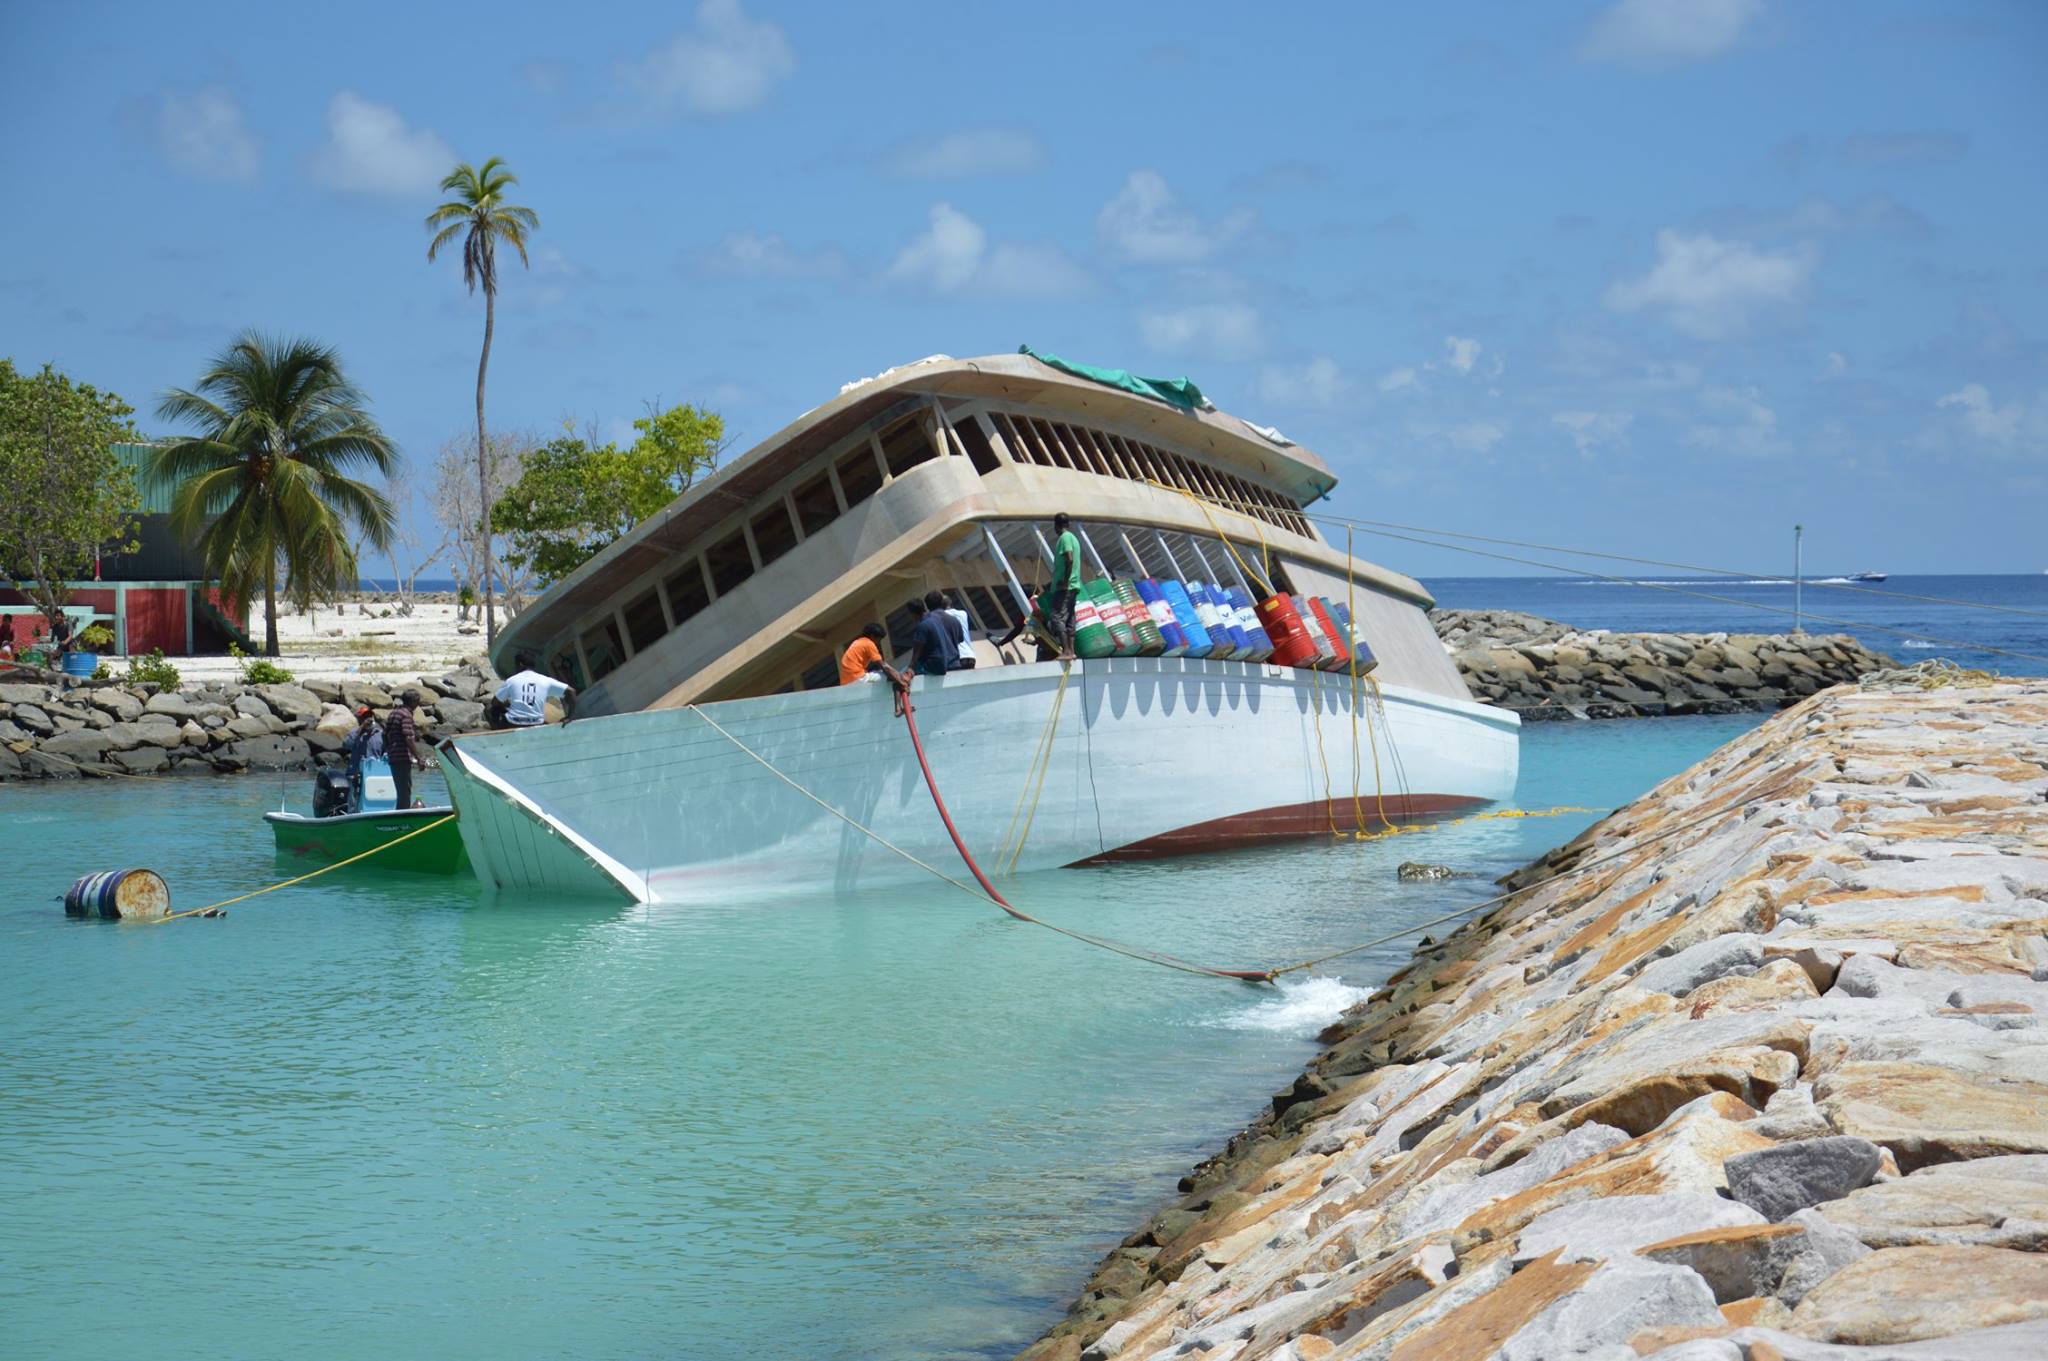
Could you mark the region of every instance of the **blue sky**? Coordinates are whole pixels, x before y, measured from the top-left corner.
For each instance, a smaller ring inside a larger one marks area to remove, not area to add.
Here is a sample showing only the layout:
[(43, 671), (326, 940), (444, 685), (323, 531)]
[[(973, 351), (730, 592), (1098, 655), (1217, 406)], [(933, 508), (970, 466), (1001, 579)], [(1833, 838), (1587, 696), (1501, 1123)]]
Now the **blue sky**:
[[(1224, 409), (1281, 428), (1335, 466), (1337, 513), (1744, 568), (1783, 568), (1795, 519), (1821, 569), (2041, 571), (2048, 506), (2048, 6), (1716, 0), (1437, 6), (805, 6), (712, 0), (677, 6), (350, 6), (301, 24), (273, 7), (11, 4), (0, 59), (8, 202), (0, 218), (0, 352), (114, 388), (146, 413), (241, 327), (310, 334), (338, 346), (387, 428), (422, 465), (469, 421), (481, 314), (450, 261), (428, 266), (422, 219), (450, 162), (504, 156), (543, 223), (531, 269), (506, 273), (491, 372), (492, 424), (549, 432), (566, 419), (618, 432), (652, 400), (712, 405), (745, 448), (855, 378), (922, 355), (1039, 349), (1198, 381)], [(1361, 552), (1423, 576), (1517, 570), (1410, 545), (1363, 542)]]

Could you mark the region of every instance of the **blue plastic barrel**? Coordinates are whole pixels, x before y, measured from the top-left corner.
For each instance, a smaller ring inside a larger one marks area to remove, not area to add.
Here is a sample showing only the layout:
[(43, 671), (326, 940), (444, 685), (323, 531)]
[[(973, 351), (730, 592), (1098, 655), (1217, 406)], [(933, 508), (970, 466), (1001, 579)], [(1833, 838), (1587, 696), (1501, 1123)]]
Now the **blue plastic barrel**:
[(1164, 645), (1163, 655), (1170, 657), (1186, 654), (1189, 642), (1158, 581), (1148, 578), (1138, 578), (1135, 583), (1140, 596), (1160, 632)]
[(99, 666), (99, 657), (95, 653), (74, 651), (64, 654), (62, 669), (65, 674), (75, 677), (86, 678), (93, 676)]
[(1210, 658), (1225, 659), (1234, 657), (1238, 649), (1236, 641), (1231, 634), (1224, 608), (1212, 594), (1209, 585), (1199, 581), (1187, 582), (1187, 589), (1201, 625), (1208, 634), (1211, 641)]
[(1211, 655), (1212, 641), (1195, 608), (1187, 586), (1178, 580), (1168, 579), (1161, 582), (1161, 589), (1173, 610), (1177, 623), (1188, 641), (1185, 656), (1203, 658)]
[(1259, 621), (1254, 603), (1242, 588), (1233, 588), (1231, 593), (1232, 603), (1239, 624), (1246, 636), (1246, 646), (1243, 653), (1243, 660), (1263, 663), (1273, 655), (1275, 644)]

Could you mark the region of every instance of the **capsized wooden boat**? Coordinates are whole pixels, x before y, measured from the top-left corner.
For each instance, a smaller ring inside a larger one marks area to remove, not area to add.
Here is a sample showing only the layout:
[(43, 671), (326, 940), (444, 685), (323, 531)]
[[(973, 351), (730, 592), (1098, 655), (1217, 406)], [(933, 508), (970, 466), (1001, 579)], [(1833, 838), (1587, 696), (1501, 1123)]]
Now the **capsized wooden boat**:
[[(263, 815), (274, 831), (278, 860), (306, 871), (332, 864), (372, 850), (455, 814), (454, 808), (447, 806), (366, 812), (319, 817), (277, 810)], [(469, 873), (470, 865), (456, 821), (450, 820), (362, 861), (351, 869), (454, 875)]]

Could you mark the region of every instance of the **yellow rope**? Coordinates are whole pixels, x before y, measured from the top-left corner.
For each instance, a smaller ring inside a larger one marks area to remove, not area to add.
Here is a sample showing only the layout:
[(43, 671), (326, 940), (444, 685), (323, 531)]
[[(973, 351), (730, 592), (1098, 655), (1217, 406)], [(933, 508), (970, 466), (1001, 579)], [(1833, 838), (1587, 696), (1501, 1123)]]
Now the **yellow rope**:
[[(1063, 664), (1060, 682), (1050, 714), (1034, 756), (1033, 773), (1029, 773), (997, 857), (997, 873), (1004, 876), (1013, 873), (1029, 836), (1051, 761), (1063, 700), (1071, 673), (1070, 664)], [(1028, 793), (1029, 808), (1024, 805)], [(1013, 834), (1015, 838), (1014, 850), (1011, 844)], [(1021, 832), (1017, 827), (1022, 816)]]
[[(1148, 485), (1161, 490), (1177, 492), (1196, 504), (1203, 512), (1211, 527), (1237, 562), (1247, 579), (1251, 581), (1263, 581), (1238, 551), (1234, 543), (1216, 520), (1206, 500), (1185, 489), (1151, 480)], [(1268, 558), (1269, 571), (1262, 583), (1270, 590), (1270, 559)]]
[(160, 924), (188, 917), (210, 913), (222, 908), (301, 883), (368, 858), (455, 820), (455, 815), (450, 814), (366, 851), (291, 879), (198, 908), (190, 909), (152, 920), (152, 924)]
[(1326, 817), (1330, 834), (1333, 839), (1339, 835), (1334, 819), (1332, 784), (1321, 724), (1322, 700), (1320, 686), (1321, 669), (1310, 667), (1312, 681), (1312, 708), (1316, 749), (1323, 773), (1324, 801)]

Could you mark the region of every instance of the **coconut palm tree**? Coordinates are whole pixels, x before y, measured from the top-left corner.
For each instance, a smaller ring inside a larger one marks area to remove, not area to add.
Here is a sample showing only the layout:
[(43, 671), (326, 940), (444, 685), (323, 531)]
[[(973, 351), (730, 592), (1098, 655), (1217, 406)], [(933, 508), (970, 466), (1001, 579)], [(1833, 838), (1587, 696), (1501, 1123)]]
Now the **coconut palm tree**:
[(430, 263), (444, 246), (463, 236), (463, 279), (472, 294), (481, 286), (486, 298), (486, 320), (476, 388), (478, 483), (483, 522), (478, 532), (484, 535), (484, 598), (487, 646), (495, 643), (494, 574), (489, 544), (491, 505), (485, 457), (485, 385), (493, 331), (497, 285), (496, 246), (500, 238), (515, 248), (523, 265), (528, 264), (527, 236), (541, 225), (532, 209), (506, 202), (505, 193), (519, 181), (498, 157), (492, 157), (479, 166), (460, 163), (443, 179), (440, 188), (453, 196), (427, 216), (425, 226), (434, 233), (427, 252)]
[(288, 594), (303, 598), (354, 586), (357, 570), (350, 529), (379, 550), (388, 549), (396, 515), (387, 494), (349, 474), (368, 469), (388, 478), (398, 462), (396, 448), (368, 413), (366, 396), (346, 378), (334, 350), (304, 339), (276, 339), (246, 331), (213, 360), (194, 388), (167, 391), (157, 407), (161, 418), (199, 431), (154, 448), (145, 474), (151, 482), (172, 488), (171, 527), (180, 537), (195, 539), (208, 568), (233, 598), (247, 602), (260, 587), (264, 598), (265, 653), (278, 655), (276, 599), (281, 584)]

